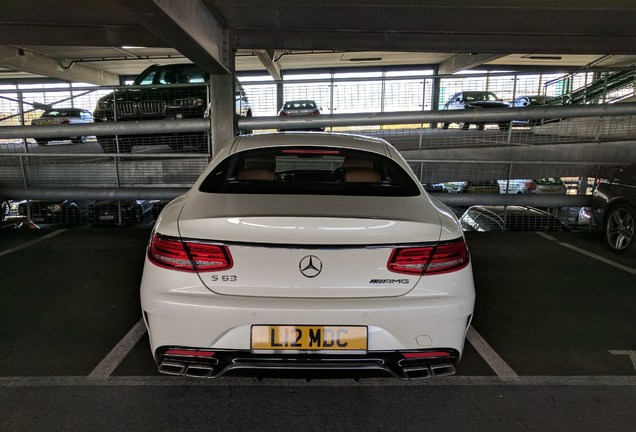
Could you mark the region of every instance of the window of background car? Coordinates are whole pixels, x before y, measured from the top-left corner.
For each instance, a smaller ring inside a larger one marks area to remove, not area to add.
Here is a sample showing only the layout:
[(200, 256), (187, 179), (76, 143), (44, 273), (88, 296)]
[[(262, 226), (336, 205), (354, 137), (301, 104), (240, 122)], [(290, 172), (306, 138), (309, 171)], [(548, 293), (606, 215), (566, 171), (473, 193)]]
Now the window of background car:
[(206, 178), (201, 184), (200, 191), (209, 193), (286, 194), (380, 196), (415, 196), (420, 194), (420, 190), (412, 178), (396, 163), (390, 159), (378, 154), (361, 151), (323, 147), (278, 147), (241, 152), (233, 155), (220, 163)]

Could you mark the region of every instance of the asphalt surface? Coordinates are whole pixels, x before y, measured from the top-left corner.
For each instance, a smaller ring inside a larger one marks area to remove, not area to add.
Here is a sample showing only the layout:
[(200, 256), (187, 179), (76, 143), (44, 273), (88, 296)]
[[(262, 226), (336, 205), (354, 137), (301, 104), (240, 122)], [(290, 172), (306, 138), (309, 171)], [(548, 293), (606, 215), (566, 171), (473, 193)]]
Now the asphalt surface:
[(138, 288), (150, 225), (124, 228), (55, 227), (39, 230), (0, 230), (0, 431), (151, 430), (303, 430), (330, 431), (385, 430), (520, 431), (632, 431), (636, 422), (636, 294), (636, 257), (618, 257), (604, 250), (599, 233), (536, 233), (530, 232), (468, 233), (477, 292), (476, 310), (464, 354), (456, 376), (413, 381), (374, 378), (357, 381), (346, 379), (263, 379), (229, 377), (207, 380), (158, 375), (140, 319)]

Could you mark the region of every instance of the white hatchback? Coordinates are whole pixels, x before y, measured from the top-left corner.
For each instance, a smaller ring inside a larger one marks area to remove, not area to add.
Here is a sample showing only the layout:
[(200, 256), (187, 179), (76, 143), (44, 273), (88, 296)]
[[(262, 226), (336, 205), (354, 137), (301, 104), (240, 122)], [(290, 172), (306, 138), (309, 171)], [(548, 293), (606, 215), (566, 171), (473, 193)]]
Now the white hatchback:
[(141, 303), (153, 354), (161, 373), (209, 378), (232, 372), (300, 371), (303, 375), (319, 371), (335, 371), (355, 376), (379, 372), (404, 379), (453, 374), (462, 353), (466, 333), (472, 317), (475, 297), (470, 255), (460, 226), (452, 211), (429, 196), (397, 150), (383, 140), (350, 135), (318, 133), (277, 133), (237, 137), (219, 153), (187, 194), (169, 203), (158, 218), (148, 246), (141, 286)]

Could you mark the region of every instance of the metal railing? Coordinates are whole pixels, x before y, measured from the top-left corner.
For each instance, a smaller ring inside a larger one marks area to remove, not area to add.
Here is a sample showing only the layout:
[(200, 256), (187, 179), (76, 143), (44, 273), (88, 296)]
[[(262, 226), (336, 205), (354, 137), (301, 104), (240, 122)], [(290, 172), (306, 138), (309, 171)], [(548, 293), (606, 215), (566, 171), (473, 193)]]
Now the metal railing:
[[(510, 128), (506, 130), (444, 130), (418, 127), (419, 135), (413, 139), (400, 141), (391, 136), (387, 138), (419, 166), (424, 158), (413, 153), (425, 151), (431, 156), (434, 149), (461, 150), (461, 158), (450, 158), (446, 155), (429, 159), (427, 165), (449, 166), (448, 160), (455, 159), (455, 171), (459, 161), (468, 162), (479, 159), (476, 148), (517, 148), (531, 145), (515, 139), (522, 133), (531, 137), (542, 136), (541, 128), (556, 126), (565, 132), (571, 143), (581, 146), (585, 143), (596, 145), (602, 142), (636, 140), (636, 122), (632, 122), (632, 115), (636, 115), (636, 103), (625, 104), (478, 110), (351, 114), (330, 115), (300, 118), (285, 118), (273, 117), (242, 119), (238, 121), (239, 128), (252, 130), (377, 125), (430, 124), (450, 122), (492, 123), (511, 122), (520, 117), (531, 119), (550, 118), (568, 119), (533, 128)], [(97, 146), (87, 143), (80, 148), (91, 148), (92, 152), (68, 152), (63, 150), (77, 149), (79, 145), (63, 146), (49, 146), (43, 149), (31, 146), (16, 147), (0, 153), (0, 193), (13, 196), (24, 189), (66, 187), (71, 194), (75, 188), (135, 188), (140, 197), (147, 188), (166, 187), (186, 187), (194, 181), (209, 161), (209, 154), (172, 152), (167, 148), (151, 145), (137, 152), (122, 154), (104, 154)], [(206, 132), (211, 128), (210, 119), (190, 119), (186, 120), (130, 122), (78, 125), (0, 127), (0, 139), (25, 139), (31, 137), (60, 137), (78, 135), (116, 134), (137, 135), (164, 133)], [(426, 182), (438, 182), (471, 178), (471, 172), (454, 172), (449, 168), (421, 178)], [(625, 158), (610, 155), (603, 160), (583, 159), (578, 162), (613, 166)], [(557, 129), (548, 134), (548, 141), (532, 143), (532, 151), (541, 152), (547, 143), (554, 143), (559, 134)], [(556, 175), (554, 168), (544, 163), (532, 172), (538, 176)], [(615, 129), (606, 128), (618, 119), (622, 119), (623, 126), (618, 136)], [(496, 159), (503, 164), (517, 164), (528, 157), (513, 160)], [(568, 161), (562, 158), (553, 162), (565, 167)], [(486, 167), (489, 161), (481, 160), (478, 164)], [(586, 169), (577, 174), (590, 176)], [(110, 196), (117, 196), (118, 191), (109, 191)]]

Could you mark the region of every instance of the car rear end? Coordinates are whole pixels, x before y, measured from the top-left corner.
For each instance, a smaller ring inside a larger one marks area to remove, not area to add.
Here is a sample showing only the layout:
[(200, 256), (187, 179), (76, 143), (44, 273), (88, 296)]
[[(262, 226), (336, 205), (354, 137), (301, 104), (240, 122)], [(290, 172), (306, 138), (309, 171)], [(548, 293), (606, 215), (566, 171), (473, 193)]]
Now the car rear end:
[[(293, 145), (241, 151), (241, 143), (235, 143), (233, 154), (221, 154), (187, 195), (170, 203), (161, 214), (149, 245), (141, 288), (142, 305), (154, 356), (162, 373), (209, 377), (240, 371), (329, 371), (355, 374), (380, 373), (403, 378), (417, 378), (454, 373), (473, 311), (474, 291), (469, 254), (458, 223), (450, 211), (429, 198), (393, 149), (373, 141), (372, 151), (336, 148), (318, 140), (310, 147), (300, 133)], [(265, 179), (266, 168), (253, 168), (257, 162), (270, 164), (274, 155), (273, 177)], [(329, 142), (362, 145), (347, 138), (331, 138)]]

